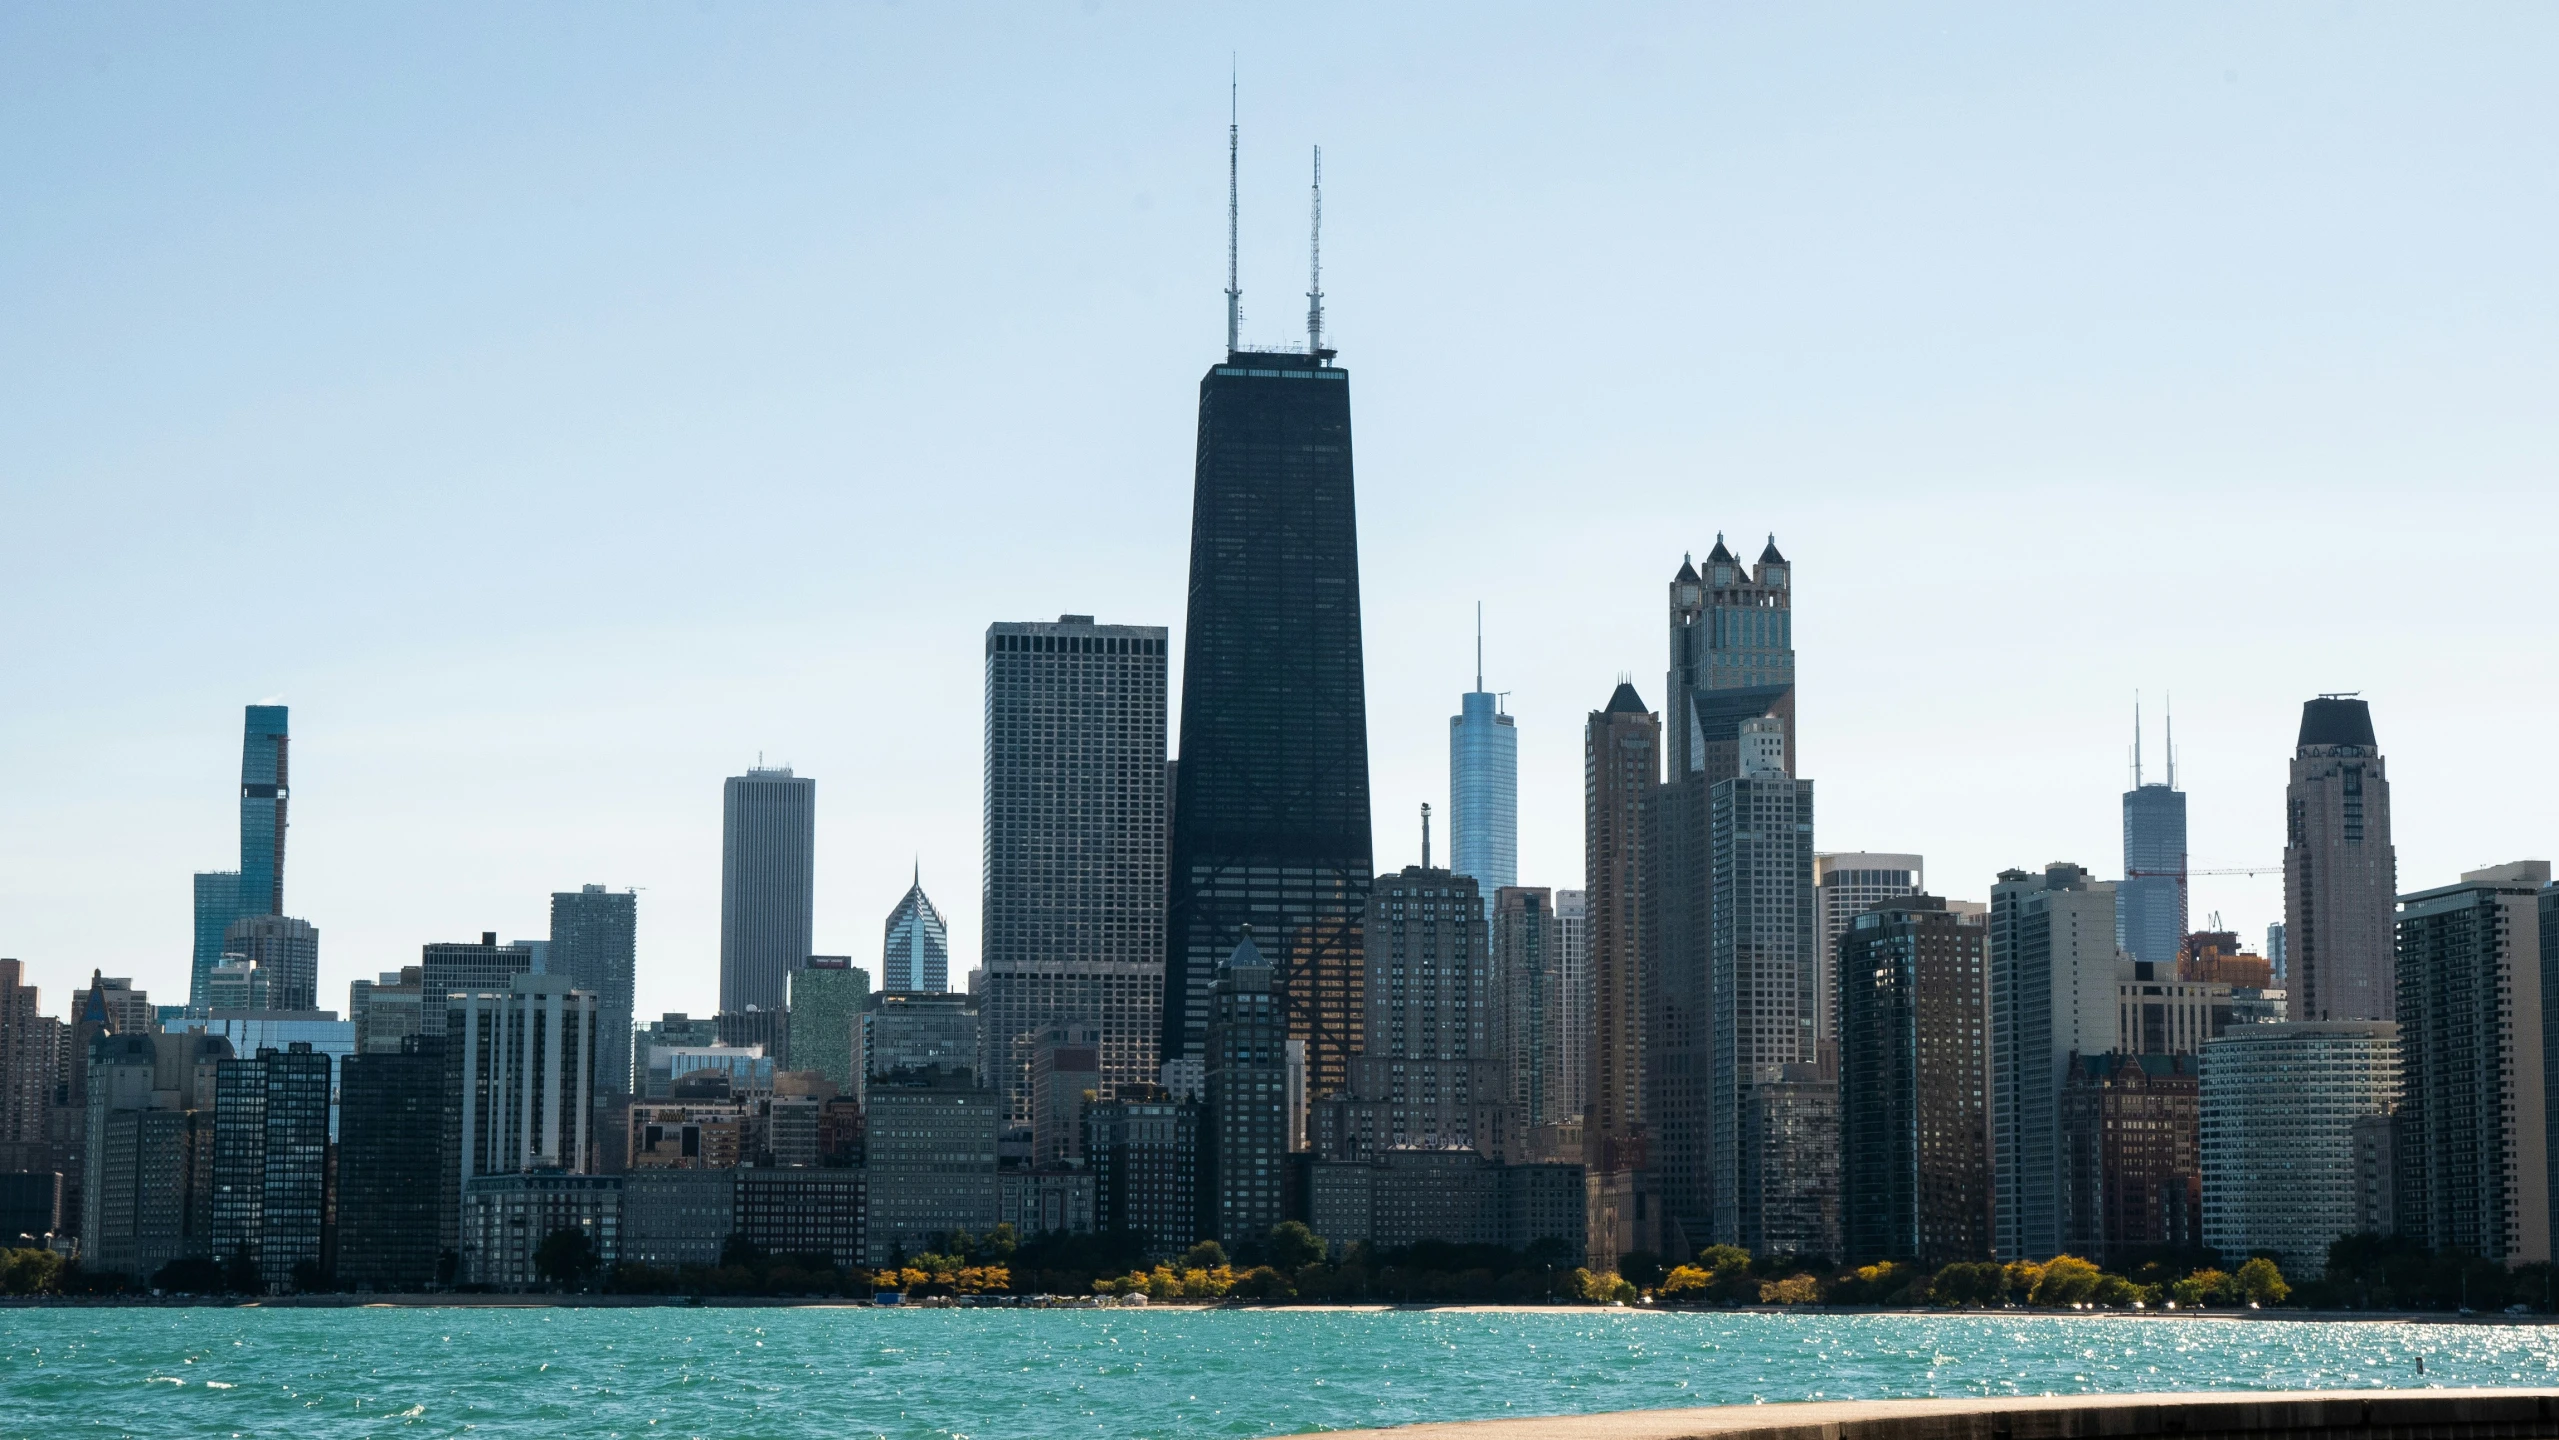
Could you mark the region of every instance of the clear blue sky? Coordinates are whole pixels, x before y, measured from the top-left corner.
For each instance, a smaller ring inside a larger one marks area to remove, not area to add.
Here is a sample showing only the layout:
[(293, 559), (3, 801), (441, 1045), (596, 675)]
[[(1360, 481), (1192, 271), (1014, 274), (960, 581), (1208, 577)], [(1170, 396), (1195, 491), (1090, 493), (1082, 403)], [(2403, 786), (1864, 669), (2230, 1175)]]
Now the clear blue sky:
[[(1524, 880), (1571, 886), (1581, 874), (1579, 724), (1625, 670), (1660, 703), (1663, 587), (1685, 551), (1774, 532), (1799, 569), (1803, 772), (1818, 779), (1822, 846), (1923, 851), (1937, 890), (1979, 897), (1998, 868), (2070, 857), (2114, 874), (2132, 692), (2173, 692), (2199, 866), (2273, 862), (2298, 702), (2322, 689), (2365, 692), (2392, 763), (2403, 889), (2559, 847), (2551, 538), (2559, 521), (2559, 10), (2545, 5), (876, 7), (704, 4), (385, 7), (15, 4), (0, 26), (0, 953), (27, 959), (54, 1012), (94, 967), (182, 999), (190, 871), (231, 864), (241, 705), (282, 695), (295, 724), (290, 909), (322, 927), (324, 1004), (436, 938), (540, 935), (554, 888), (640, 885), (643, 1011), (715, 1003), (719, 781), (763, 755), (818, 777), (819, 948), (869, 957), (913, 859), (952, 920), (957, 970), (976, 958), (982, 627), (1065, 612), (1180, 626), (1196, 380), (1220, 344), (1227, 64), (1241, 57), (1247, 337), (1293, 340), (1303, 312), (1307, 148), (1325, 146), (1329, 314), (1354, 386), (1380, 863), (1412, 858), (1415, 805), (1446, 798), (1445, 722), (1470, 678), (1473, 604), (1486, 602), (1488, 677), (1520, 717)], [(2195, 904), (2253, 932), (2280, 909), (2274, 880), (2198, 882)]]

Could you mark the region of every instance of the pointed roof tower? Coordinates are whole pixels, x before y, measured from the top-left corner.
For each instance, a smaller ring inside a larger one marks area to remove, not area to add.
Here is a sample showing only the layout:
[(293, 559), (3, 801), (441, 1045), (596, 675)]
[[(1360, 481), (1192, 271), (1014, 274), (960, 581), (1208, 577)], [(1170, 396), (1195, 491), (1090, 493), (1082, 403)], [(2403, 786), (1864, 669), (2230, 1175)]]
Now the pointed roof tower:
[(1762, 564), (1786, 564), (1785, 558), (1779, 551), (1774, 542), (1773, 531), (1768, 536), (1767, 543), (1757, 563)]
[(1735, 563), (1736, 557), (1728, 550), (1722, 532), (1718, 532), (1717, 539), (1714, 547), (1707, 558), (1709, 563)]
[(1643, 714), (1648, 712), (1648, 708), (1642, 701), (1630, 681), (1620, 681), (1605, 708), (1605, 713)]
[(1674, 577), (1674, 583), (1697, 583), (1700, 578), (1695, 568), (1692, 556), (1684, 552), (1682, 568)]

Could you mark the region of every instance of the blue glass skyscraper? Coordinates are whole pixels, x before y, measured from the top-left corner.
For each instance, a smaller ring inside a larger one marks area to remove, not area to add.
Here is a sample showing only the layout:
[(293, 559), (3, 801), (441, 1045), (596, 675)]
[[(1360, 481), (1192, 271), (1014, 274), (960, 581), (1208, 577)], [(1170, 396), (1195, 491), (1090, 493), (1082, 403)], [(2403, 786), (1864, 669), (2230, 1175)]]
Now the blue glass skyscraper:
[(1513, 717), (1500, 711), (1498, 696), (1483, 689), (1480, 628), (1476, 686), (1461, 697), (1461, 713), (1450, 718), (1450, 787), (1451, 871), (1477, 880), (1489, 920), (1495, 890), (1517, 885), (1517, 735)]
[(2186, 796), (2176, 789), (2172, 727), (2166, 782), (2142, 782), (2140, 717), (2137, 704), (2133, 788), (2122, 795), (2124, 881), (2118, 890), (2117, 942), (2137, 960), (2161, 964), (2174, 964), (2186, 932), (2186, 897), (2187, 835)]
[(247, 706), (241, 779), (240, 915), (282, 915), (288, 796), (288, 707), (280, 705)]
[(223, 953), (228, 929), (237, 920), (248, 916), (281, 915), (289, 790), (288, 753), (288, 707), (281, 705), (246, 706), (240, 786), (240, 859), (238, 871), (200, 872), (194, 876), (190, 1006), (206, 1005), (205, 987), (208, 975)]

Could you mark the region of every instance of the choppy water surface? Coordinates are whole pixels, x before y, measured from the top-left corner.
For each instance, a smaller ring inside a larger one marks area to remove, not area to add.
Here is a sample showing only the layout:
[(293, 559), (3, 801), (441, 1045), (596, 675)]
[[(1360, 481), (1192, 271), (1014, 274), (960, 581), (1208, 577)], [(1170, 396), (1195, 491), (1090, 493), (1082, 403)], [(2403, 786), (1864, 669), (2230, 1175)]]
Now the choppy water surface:
[(115, 1434), (159, 1436), (551, 1435), (823, 1437), (1078, 1437), (1263, 1436), (1417, 1421), (1799, 1399), (2209, 1389), (2559, 1384), (2559, 1328), (2250, 1321), (1454, 1311), (880, 1311), (864, 1309), (193, 1309), (0, 1310), (0, 1436)]

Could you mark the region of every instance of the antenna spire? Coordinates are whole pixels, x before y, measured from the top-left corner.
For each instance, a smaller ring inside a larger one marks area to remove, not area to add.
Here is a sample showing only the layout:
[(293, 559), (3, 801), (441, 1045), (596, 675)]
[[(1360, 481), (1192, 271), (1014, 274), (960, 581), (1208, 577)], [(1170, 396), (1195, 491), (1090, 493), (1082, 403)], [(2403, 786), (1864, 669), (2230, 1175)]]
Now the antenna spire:
[(1323, 347), (1323, 295), (1320, 284), (1321, 176), (1321, 145), (1313, 149), (1313, 175), (1311, 195), (1310, 258), (1310, 280), (1308, 320), (1309, 354), (1320, 362), (1326, 353)]
[(1228, 286), (1226, 290), (1227, 304), (1227, 349), (1230, 355), (1238, 350), (1240, 330), (1240, 289), (1238, 281), (1238, 165), (1239, 137), (1238, 84), (1231, 56), (1230, 93), (1230, 166)]
[(1482, 603), (1479, 599), (1477, 608), (1476, 661), (1476, 691), (1480, 693), (1483, 689), (1483, 648)]
[(2133, 748), (2133, 772), (2134, 786), (2137, 791), (2142, 785), (2142, 728), (2139, 692), (2136, 690), (2135, 723), (2135, 744)]
[(1426, 870), (1430, 868), (1430, 824), (1431, 808), (1428, 802), (1423, 802), (1420, 807), (1421, 831), (1421, 868)]
[(2166, 702), (2166, 734), (2165, 745), (2167, 753), (2167, 786), (2174, 791), (2176, 787), (2176, 753), (2173, 737), (2173, 695)]

